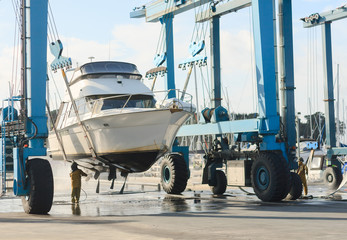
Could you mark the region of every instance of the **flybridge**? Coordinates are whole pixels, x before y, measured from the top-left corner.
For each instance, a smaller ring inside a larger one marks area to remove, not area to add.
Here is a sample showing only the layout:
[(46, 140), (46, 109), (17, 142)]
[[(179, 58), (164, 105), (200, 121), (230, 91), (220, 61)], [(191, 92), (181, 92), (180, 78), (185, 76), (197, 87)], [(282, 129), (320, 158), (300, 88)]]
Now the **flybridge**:
[(105, 61), (103, 62), (93, 62), (82, 65), (80, 68), (82, 75), (88, 74), (103, 73), (119, 73), (126, 74), (141, 75), (136, 66), (136, 65), (130, 63), (120, 62), (109, 61)]

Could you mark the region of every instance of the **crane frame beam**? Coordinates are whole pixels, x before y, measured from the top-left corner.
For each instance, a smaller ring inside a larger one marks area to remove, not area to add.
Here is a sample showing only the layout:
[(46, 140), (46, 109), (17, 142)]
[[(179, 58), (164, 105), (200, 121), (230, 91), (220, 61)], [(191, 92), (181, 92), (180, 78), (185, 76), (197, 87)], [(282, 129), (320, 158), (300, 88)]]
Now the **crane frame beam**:
[(315, 26), (322, 25), (322, 40), (323, 62), (324, 84), (324, 100), (325, 104), (326, 126), (326, 138), (327, 154), (328, 160), (327, 165), (332, 165), (341, 166), (335, 156), (341, 155), (347, 152), (347, 148), (336, 148), (336, 136), (335, 113), (334, 107), (333, 74), (332, 46), (331, 27), (331, 23), (335, 21), (347, 18), (347, 4), (336, 9), (324, 12), (319, 14), (317, 13), (312, 14), (308, 17), (302, 18), (300, 19), (304, 21), (303, 26), (305, 28), (317, 27)]
[(159, 0), (149, 4), (144, 8), (143, 9), (135, 10), (134, 11), (130, 13), (130, 17), (133, 18), (145, 18), (147, 22), (156, 22), (160, 21), (161, 18), (166, 15), (171, 14), (174, 16), (181, 13), (185, 12), (210, 2), (212, 2), (212, 0), (187, 0), (183, 1), (171, 0)]
[(347, 4), (345, 5), (340, 7), (336, 9), (320, 13), (321, 14), (315, 13), (310, 15), (309, 17), (302, 18), (300, 19), (304, 21), (303, 26), (305, 28), (309, 28), (314, 27), (319, 25), (323, 25), (326, 23), (335, 21), (347, 18)]
[(232, 12), (235, 12), (241, 9), (248, 7), (250, 7), (252, 3), (252, 0), (234, 0), (229, 2), (228, 2), (221, 5), (217, 5), (214, 10), (212, 9), (211, 8), (202, 13), (198, 13), (195, 18), (197, 23), (198, 22), (202, 22), (207, 21), (211, 19), (216, 16), (222, 16), (228, 14)]

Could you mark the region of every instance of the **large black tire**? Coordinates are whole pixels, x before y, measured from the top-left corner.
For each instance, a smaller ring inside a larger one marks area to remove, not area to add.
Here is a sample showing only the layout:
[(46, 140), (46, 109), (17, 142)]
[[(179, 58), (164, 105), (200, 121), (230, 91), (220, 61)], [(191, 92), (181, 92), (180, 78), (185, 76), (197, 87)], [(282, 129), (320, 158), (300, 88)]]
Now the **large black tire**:
[(211, 186), (211, 190), (213, 193), (214, 194), (220, 195), (225, 193), (227, 186), (227, 179), (224, 172), (220, 170), (218, 170), (215, 172), (216, 184), (215, 186)]
[(299, 198), (302, 194), (303, 188), (302, 182), (299, 175), (297, 173), (291, 172), (291, 188), (286, 198), (286, 199), (291, 200), (295, 200)]
[(26, 168), (27, 176), (30, 185), (29, 188), (29, 195), (25, 197), (22, 197), (22, 204), (24, 209), (26, 213), (33, 214), (46, 214), (50, 211), (53, 201), (54, 186), (52, 170), (50, 165), (47, 160), (37, 158), (35, 159), (28, 160)]
[(336, 167), (327, 167), (324, 172), (324, 183), (331, 189), (336, 190), (339, 186), (341, 184), (342, 178), (342, 174), (340, 170)]
[(185, 189), (187, 184), (188, 178), (188, 171), (185, 160), (184, 159), (181, 155), (177, 154), (168, 154), (163, 158), (161, 166), (161, 183), (164, 190), (166, 192), (169, 194), (178, 194), (182, 193)]
[(272, 152), (261, 152), (258, 156), (253, 163), (251, 173), (252, 186), (257, 197), (263, 201), (267, 202), (280, 201), (286, 197), (290, 189), (291, 183), (290, 173), (288, 165), (284, 158)]

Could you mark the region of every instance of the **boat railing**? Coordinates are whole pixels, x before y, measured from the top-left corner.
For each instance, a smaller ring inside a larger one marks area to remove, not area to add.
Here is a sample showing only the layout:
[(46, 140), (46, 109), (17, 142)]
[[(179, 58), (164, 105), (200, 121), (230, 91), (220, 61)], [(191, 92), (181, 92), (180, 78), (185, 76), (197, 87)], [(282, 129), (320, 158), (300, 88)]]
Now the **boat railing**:
[[(160, 91), (156, 91), (145, 93), (140, 94), (143, 95), (153, 95), (158, 99), (162, 100), (157, 100), (156, 107), (159, 108), (170, 108), (183, 109), (190, 112), (194, 112), (195, 108), (192, 103), (192, 95), (185, 93), (178, 89), (170, 89), (172, 90)], [(126, 98), (125, 102), (122, 107), (117, 108), (122, 112), (126, 108), (129, 102), (133, 96), (140, 95), (138, 94), (121, 94), (123, 95), (109, 96), (100, 98), (81, 102), (77, 100), (76, 103), (78, 110), (79, 114), (91, 113), (92, 116), (99, 113), (102, 109), (105, 100), (109, 99)], [(56, 122), (58, 128), (62, 126), (59, 126), (70, 117), (75, 117), (74, 111), (71, 108), (71, 104), (64, 109), (66, 110), (59, 111), (57, 118), (59, 122)], [(176, 98), (169, 98), (170, 92), (174, 91), (176, 92)], [(181, 95), (185, 95), (183, 99), (181, 99)]]
[[(157, 104), (160, 108), (171, 108), (184, 109), (191, 112), (195, 111), (195, 108), (192, 103), (192, 95), (188, 94), (189, 93), (184, 93), (184, 98), (180, 100), (180, 95), (181, 97), (183, 93), (181, 90), (177, 89), (170, 89), (172, 90), (158, 91), (148, 92), (149, 95), (150, 94), (154, 94), (156, 97), (161, 95), (162, 96), (162, 100), (158, 101)], [(127, 97), (126, 101), (125, 102), (122, 107), (119, 108), (121, 113), (127, 106), (129, 102), (133, 96), (140, 95), (138, 94), (122, 94), (124, 95), (111, 96), (100, 98), (90, 101), (89, 102), (90, 106), (92, 106), (91, 113), (92, 111), (92, 115), (96, 114), (100, 112), (102, 108), (104, 100), (111, 99), (122, 98)], [(176, 98), (171, 98), (171, 99), (168, 97), (171, 91), (176, 91)], [(142, 94), (146, 95), (147, 93), (142, 93)]]
[[(192, 95), (185, 92), (179, 89), (169, 89), (171, 90), (156, 91), (152, 92), (157, 96), (160, 95), (164, 95), (164, 97), (156, 104), (163, 108), (168, 108), (166, 107), (173, 108), (183, 109), (191, 112), (195, 112), (195, 108), (192, 103), (192, 99), (193, 99)], [(172, 98), (169, 98), (170, 94), (170, 93), (175, 92), (176, 97)]]

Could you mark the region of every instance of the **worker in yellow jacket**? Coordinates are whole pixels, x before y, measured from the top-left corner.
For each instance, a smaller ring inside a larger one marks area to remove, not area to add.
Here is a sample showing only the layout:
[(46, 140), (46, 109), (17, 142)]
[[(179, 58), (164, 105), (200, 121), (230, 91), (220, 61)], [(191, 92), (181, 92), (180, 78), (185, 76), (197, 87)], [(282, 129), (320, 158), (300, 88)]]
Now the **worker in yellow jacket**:
[(304, 188), (304, 192), (306, 196), (308, 193), (307, 183), (306, 178), (306, 174), (308, 174), (308, 169), (306, 165), (306, 164), (303, 163), (303, 158), (300, 158), (298, 162), (298, 166), (297, 173), (300, 177)]
[(78, 169), (77, 164), (74, 162), (71, 166), (72, 171), (70, 174), (72, 187), (71, 200), (72, 203), (79, 203), (80, 194), (81, 188), (81, 177), (83, 176), (87, 176), (87, 174), (82, 171), (83, 170)]

